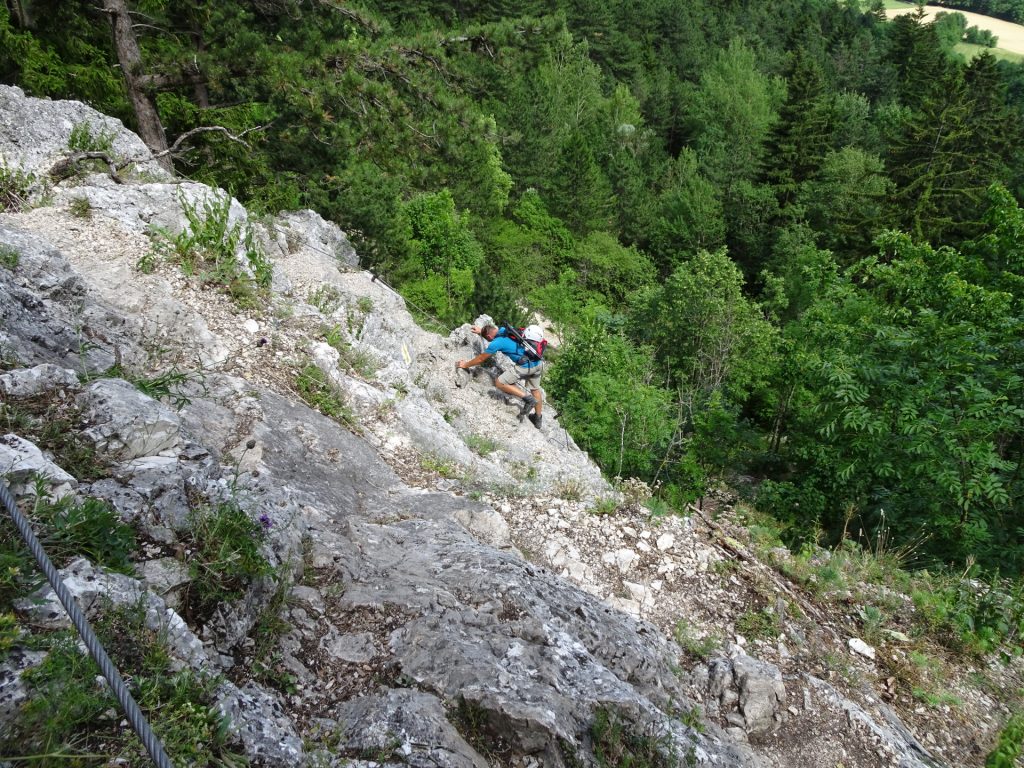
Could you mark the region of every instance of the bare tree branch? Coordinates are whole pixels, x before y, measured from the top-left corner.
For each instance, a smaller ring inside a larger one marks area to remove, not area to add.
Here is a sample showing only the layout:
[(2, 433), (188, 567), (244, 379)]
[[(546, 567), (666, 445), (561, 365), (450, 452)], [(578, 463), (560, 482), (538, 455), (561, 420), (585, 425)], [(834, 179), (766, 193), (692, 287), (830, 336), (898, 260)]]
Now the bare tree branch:
[[(241, 138), (252, 132), (264, 130), (266, 126), (259, 125), (245, 130), (237, 135), (232, 133), (222, 126), (200, 126), (192, 129), (180, 135), (168, 149), (155, 154), (149, 159), (156, 160), (166, 155), (176, 155), (181, 145), (188, 139), (200, 134), (214, 132), (223, 134), (228, 139), (238, 143), (250, 150), (250, 145)], [(136, 160), (130, 162), (140, 162)]]

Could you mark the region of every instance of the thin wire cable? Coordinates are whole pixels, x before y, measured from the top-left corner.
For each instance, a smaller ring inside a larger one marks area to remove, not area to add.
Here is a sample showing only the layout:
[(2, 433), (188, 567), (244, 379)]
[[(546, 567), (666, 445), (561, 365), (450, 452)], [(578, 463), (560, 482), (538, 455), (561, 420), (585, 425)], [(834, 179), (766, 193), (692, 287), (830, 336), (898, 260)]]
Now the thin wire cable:
[(13, 496), (4, 482), (0, 482), (0, 498), (34, 557), (61, 602), (90, 653), (99, 666), (132, 726), (147, 750), (154, 764), (160, 768), (174, 768), (160, 741), (152, 730), (141, 710), (129, 692), (122, 678), (61, 578), (26, 519), (17, 508)]

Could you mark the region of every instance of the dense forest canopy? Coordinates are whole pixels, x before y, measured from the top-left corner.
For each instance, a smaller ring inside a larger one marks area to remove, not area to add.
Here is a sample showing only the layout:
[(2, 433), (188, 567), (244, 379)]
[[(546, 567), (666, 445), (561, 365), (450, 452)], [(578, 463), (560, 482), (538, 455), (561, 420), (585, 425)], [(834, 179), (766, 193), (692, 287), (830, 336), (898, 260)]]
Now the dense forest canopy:
[[(81, 99), (141, 129), (139, 105), (149, 103), (169, 143), (200, 126), (221, 125), (245, 143), (214, 132), (193, 134), (174, 155), (179, 173), (229, 189), (255, 211), (312, 207), (350, 232), (365, 264), (396, 285), (427, 321), (452, 327), (482, 311), (512, 321), (535, 309), (555, 320), (566, 338), (548, 381), (565, 426), (608, 473), (654, 482), (670, 502), (696, 498), (721, 479), (749, 488), (758, 505), (784, 523), (792, 542), (831, 541), (854, 530), (916, 544), (920, 564), (969, 558), (1006, 570), (1024, 569), (1024, 225), (1021, 138), (1024, 68), (984, 55), (965, 62), (954, 53), (957, 35), (912, 13), (887, 22), (880, 2), (820, 0), (685, 2), (678, 0), (538, 0), (509, 7), (494, 2), (261, 0), (219, 2), (7, 0), (0, 4), (0, 78), (38, 96)], [(131, 64), (113, 23), (127, 15), (139, 58)], [(971, 11), (1013, 13), (992, 2), (971, 2)]]

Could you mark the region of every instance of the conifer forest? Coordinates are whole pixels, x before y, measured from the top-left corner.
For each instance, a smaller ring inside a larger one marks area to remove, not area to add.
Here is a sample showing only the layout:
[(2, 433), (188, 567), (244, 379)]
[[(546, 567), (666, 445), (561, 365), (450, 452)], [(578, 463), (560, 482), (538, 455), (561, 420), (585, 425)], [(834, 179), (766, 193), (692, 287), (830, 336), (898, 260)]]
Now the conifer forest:
[[(426, 327), (445, 331), (483, 314), (522, 325), (535, 311), (552, 321), (559, 337), (545, 385), (564, 426), (610, 477), (639, 477), (677, 509), (724, 483), (774, 519), (789, 546), (834, 545), (845, 537), (905, 546), (911, 568), (966, 568), (1018, 578), (1024, 566), (1024, 64), (983, 53), (968, 60), (954, 48), (959, 36), (913, 12), (887, 21), (881, 0), (525, 0), (521, 2), (406, 0), (8, 0), (0, 5), (0, 79), (34, 96), (80, 100), (123, 121), (166, 156), (180, 175), (227, 189), (254, 212), (312, 208), (347, 231), (365, 266), (400, 291)], [(972, 0), (943, 4), (1020, 21), (1024, 2)]]

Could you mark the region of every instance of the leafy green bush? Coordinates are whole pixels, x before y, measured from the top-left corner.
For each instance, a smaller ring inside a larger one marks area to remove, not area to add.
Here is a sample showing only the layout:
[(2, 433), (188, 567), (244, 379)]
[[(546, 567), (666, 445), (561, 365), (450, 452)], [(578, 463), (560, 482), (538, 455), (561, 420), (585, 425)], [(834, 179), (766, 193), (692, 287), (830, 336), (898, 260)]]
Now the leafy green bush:
[(1024, 715), (1015, 714), (1008, 721), (1000, 733), (997, 745), (986, 757), (985, 768), (1014, 768), (1017, 764), (1017, 759), (1021, 753), (1024, 740)]
[(208, 616), (219, 603), (232, 601), (243, 596), (253, 581), (272, 574), (274, 570), (262, 551), (266, 530), (259, 521), (255, 521), (235, 502), (229, 501), (210, 507), (203, 507), (193, 511), (191, 517), (191, 528), (188, 534), (189, 549), (188, 566), (191, 580), (185, 595), (189, 614), (200, 618)]
[(922, 580), (911, 596), (924, 624), (934, 633), (937, 639), (956, 650), (965, 650), (971, 653), (982, 654), (998, 650), (1008, 656), (1017, 656), (1024, 652), (1024, 584), (1001, 579), (997, 573), (990, 574), (986, 580), (981, 580), (982, 573), (977, 566), (973, 566), (958, 577), (939, 577)]

